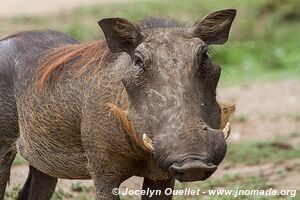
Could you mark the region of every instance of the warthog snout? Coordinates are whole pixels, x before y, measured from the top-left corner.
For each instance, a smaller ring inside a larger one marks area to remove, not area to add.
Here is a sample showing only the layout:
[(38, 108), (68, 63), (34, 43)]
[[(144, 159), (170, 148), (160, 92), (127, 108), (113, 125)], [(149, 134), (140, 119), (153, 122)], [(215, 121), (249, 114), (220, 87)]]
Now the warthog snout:
[(169, 168), (170, 173), (179, 181), (181, 182), (185, 182), (203, 180), (207, 179), (209, 177), (216, 171), (217, 167), (216, 165), (210, 163), (206, 163), (203, 161), (197, 158), (192, 158), (185, 161), (185, 162), (181, 164), (175, 163)]
[(222, 161), (226, 153), (226, 141), (224, 132), (220, 129), (215, 129), (208, 127), (205, 130), (193, 129), (193, 131), (182, 134), (178, 133), (166, 134), (162, 137), (154, 138), (154, 152), (156, 160), (158, 161), (161, 167), (167, 171), (180, 182), (201, 181), (205, 180), (211, 176), (217, 169), (218, 164)]
[[(148, 134), (143, 134), (143, 142), (145, 146), (149, 151), (153, 151), (154, 150), (153, 145), (153, 141), (146, 135)], [(229, 122), (227, 122), (223, 130), (222, 131), (224, 135), (225, 139), (227, 139), (229, 137), (230, 133), (231, 126)]]

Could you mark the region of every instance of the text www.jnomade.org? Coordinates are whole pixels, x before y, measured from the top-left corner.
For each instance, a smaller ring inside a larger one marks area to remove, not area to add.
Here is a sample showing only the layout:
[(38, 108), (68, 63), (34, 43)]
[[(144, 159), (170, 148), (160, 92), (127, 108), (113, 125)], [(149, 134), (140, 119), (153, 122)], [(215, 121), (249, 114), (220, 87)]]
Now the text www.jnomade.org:
[(179, 196), (198, 196), (202, 195), (215, 196), (230, 196), (234, 197), (243, 196), (284, 196), (295, 197), (297, 192), (295, 189), (285, 190), (278, 190), (271, 188), (265, 190), (261, 190), (257, 189), (257, 190), (242, 189), (236, 188), (238, 189), (213, 189), (205, 190), (190, 188), (180, 189), (176, 189), (168, 188), (164, 190), (153, 190), (149, 189), (143, 190), (139, 190), (126, 188), (125, 191), (120, 191), (119, 188), (115, 188), (111, 191), (114, 195), (133, 196), (139, 196), (137, 195), (153, 197), (154, 196), (168, 195)]

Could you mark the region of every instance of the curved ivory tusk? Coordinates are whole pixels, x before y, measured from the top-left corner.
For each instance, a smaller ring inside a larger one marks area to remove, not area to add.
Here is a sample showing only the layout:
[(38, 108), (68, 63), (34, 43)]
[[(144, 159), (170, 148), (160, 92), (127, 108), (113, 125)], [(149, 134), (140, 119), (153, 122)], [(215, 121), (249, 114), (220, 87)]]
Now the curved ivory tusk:
[(143, 134), (143, 142), (146, 147), (151, 151), (153, 151), (154, 150), (153, 145), (153, 141), (145, 134)]
[(229, 122), (227, 122), (223, 130), (224, 136), (226, 140), (229, 136), (231, 131), (230, 132), (231, 126)]

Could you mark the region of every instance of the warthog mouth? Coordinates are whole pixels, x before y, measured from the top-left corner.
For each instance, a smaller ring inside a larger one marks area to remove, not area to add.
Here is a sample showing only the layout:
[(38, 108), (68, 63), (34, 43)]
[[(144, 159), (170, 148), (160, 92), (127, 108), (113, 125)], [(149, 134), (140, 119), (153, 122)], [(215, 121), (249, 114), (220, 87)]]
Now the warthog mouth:
[[(150, 139), (147, 135), (148, 134), (143, 134), (143, 143), (144, 145), (148, 150), (152, 152), (154, 149), (153, 144), (153, 140)], [(229, 136), (231, 131), (231, 126), (230, 122), (227, 122), (225, 126), (222, 131), (224, 135), (224, 136), (226, 140)]]
[(216, 170), (217, 166), (211, 163), (207, 163), (200, 159), (196, 157), (188, 159), (181, 163), (176, 163), (172, 164), (169, 168), (169, 171), (178, 181), (183, 182), (197, 181), (201, 180), (202, 181), (206, 179), (212, 175)]

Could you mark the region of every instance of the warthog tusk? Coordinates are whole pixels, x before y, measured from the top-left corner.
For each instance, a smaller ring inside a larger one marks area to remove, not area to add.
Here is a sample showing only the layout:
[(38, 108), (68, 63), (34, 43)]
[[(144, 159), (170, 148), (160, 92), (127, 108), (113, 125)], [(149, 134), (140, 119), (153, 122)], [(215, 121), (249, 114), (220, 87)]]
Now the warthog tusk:
[(229, 136), (231, 131), (230, 132), (231, 126), (229, 122), (227, 122), (223, 130), (224, 136), (226, 140)]
[(143, 142), (146, 147), (150, 150), (153, 151), (154, 150), (153, 145), (153, 141), (145, 134), (143, 134)]

